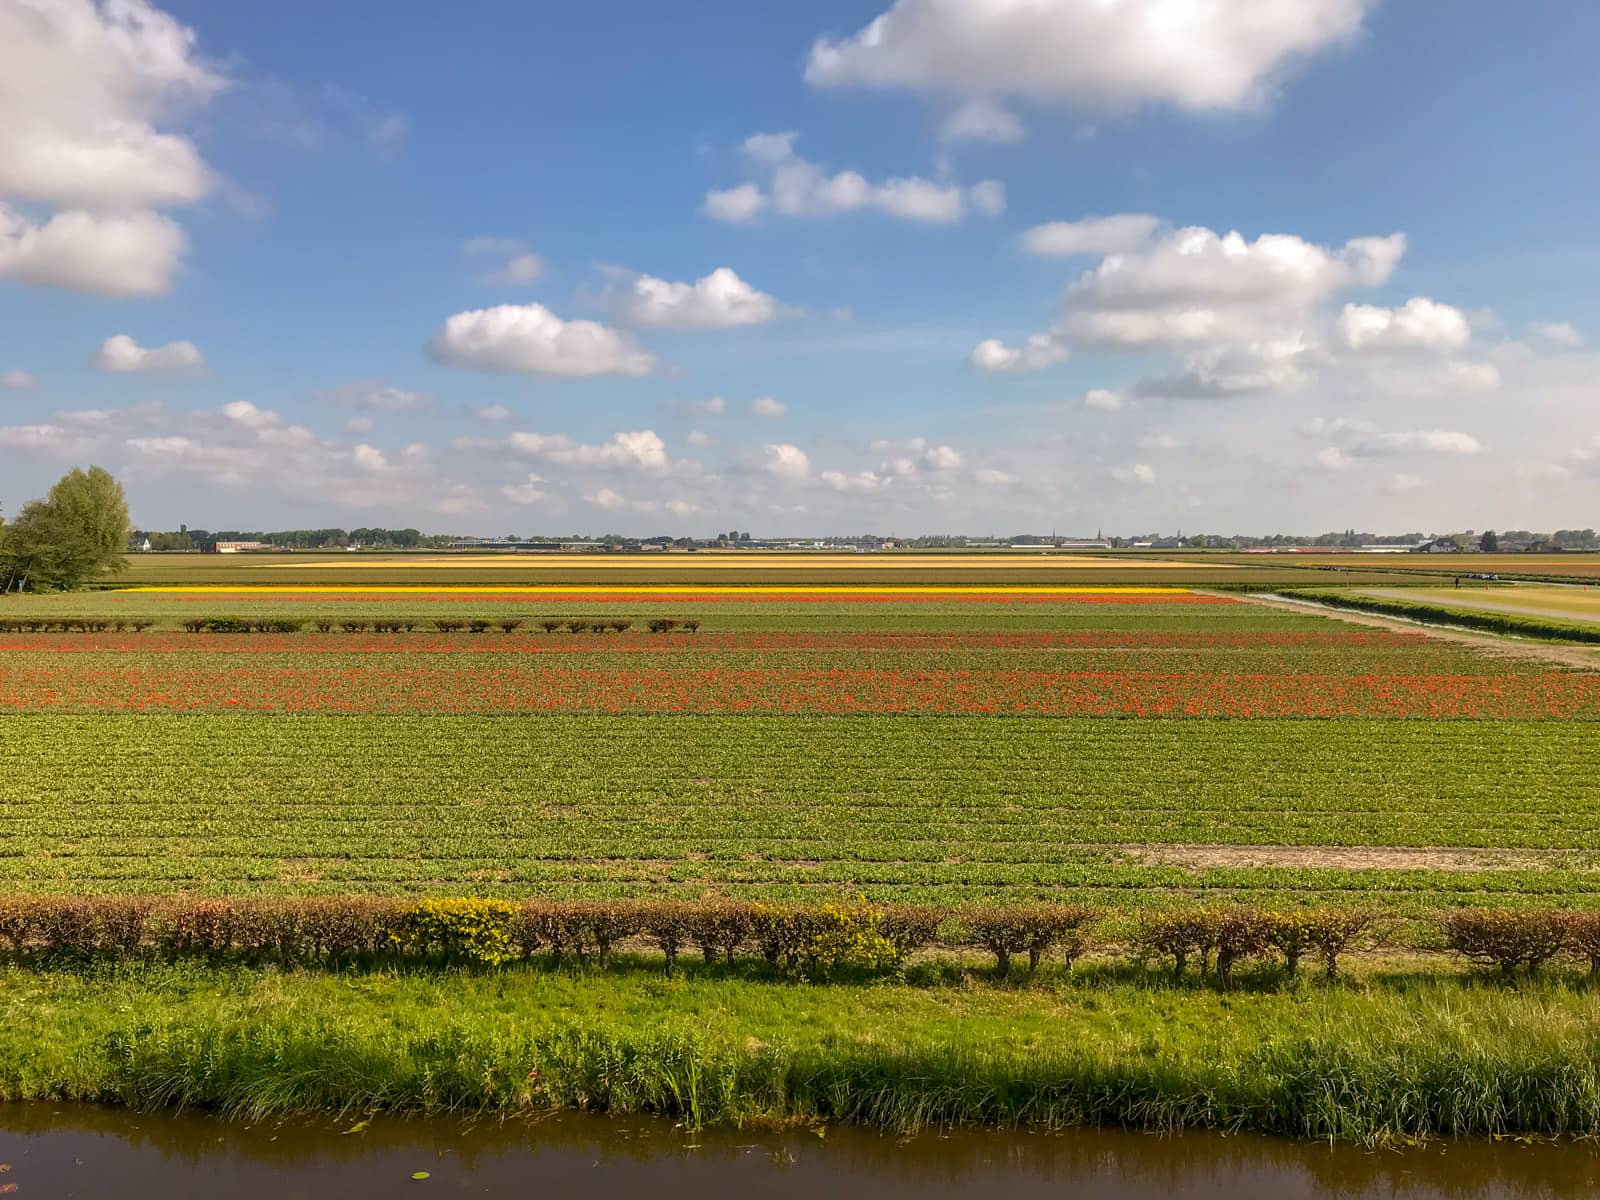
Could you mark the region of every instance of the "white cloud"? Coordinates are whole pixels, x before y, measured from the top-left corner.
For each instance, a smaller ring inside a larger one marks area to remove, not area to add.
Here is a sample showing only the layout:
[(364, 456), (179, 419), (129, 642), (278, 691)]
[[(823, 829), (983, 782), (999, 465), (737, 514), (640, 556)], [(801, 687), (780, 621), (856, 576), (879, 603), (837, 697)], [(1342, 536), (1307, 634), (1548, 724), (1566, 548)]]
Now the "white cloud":
[(202, 353), (191, 341), (177, 341), (153, 348), (141, 348), (130, 336), (118, 334), (106, 339), (94, 356), (94, 365), (103, 371), (118, 373), (187, 370), (198, 369), (205, 365)]
[(1461, 310), (1425, 297), (1414, 297), (1398, 308), (1352, 304), (1345, 304), (1338, 320), (1337, 328), (1342, 345), (1351, 350), (1398, 351), (1417, 349), (1449, 351), (1464, 347), (1471, 340), (1471, 329), (1467, 318)]
[(787, 413), (787, 407), (785, 403), (771, 396), (763, 396), (756, 399), (750, 404), (751, 412), (757, 416), (771, 418), (781, 418)]
[(525, 243), (516, 239), (481, 236), (470, 239), (462, 245), (464, 252), (470, 256), (497, 260), (499, 265), (484, 277), (484, 282), (496, 286), (518, 286), (532, 282), (543, 274), (543, 260), (538, 254), (531, 252)]
[(33, 387), (36, 382), (35, 377), (29, 372), (19, 369), (12, 369), (0, 374), (0, 388), (11, 390), (21, 390)]
[(768, 207), (769, 200), (760, 187), (752, 183), (745, 183), (729, 189), (707, 191), (703, 207), (705, 213), (714, 219), (729, 223), (744, 223), (752, 220)]
[[(187, 245), (182, 229), (152, 209), (198, 202), (218, 182), (190, 139), (169, 126), (188, 111), (202, 106), (226, 86), (226, 80), (196, 55), (194, 33), (143, 0), (94, 3), (89, 0), (15, 0), (0, 5), (0, 278), (115, 297), (163, 294), (169, 290)], [(6, 197), (58, 209), (36, 217), (6, 205)]]
[(984, 370), (996, 372), (1030, 371), (1049, 367), (1067, 360), (1070, 352), (1067, 346), (1050, 334), (1031, 335), (1022, 346), (1009, 346), (1000, 340), (992, 338), (983, 340), (971, 352), (969, 360), (972, 365)]
[(504, 486), (500, 489), (500, 493), (505, 499), (520, 505), (531, 505), (540, 503), (548, 498), (548, 494), (538, 486), (543, 481), (540, 475), (529, 473), (524, 483)]
[(157, 213), (98, 214), (80, 210), (58, 212), (40, 225), (0, 202), (0, 278), (112, 297), (159, 295), (168, 292), (186, 250), (187, 239), (178, 224)]
[(998, 93), (1114, 110), (1161, 102), (1192, 110), (1234, 109), (1259, 103), (1294, 62), (1353, 38), (1372, 0), (1210, 0), (1206, 3), (1174, 3), (1170, 0), (1053, 0), (899, 0), (849, 39), (820, 38), (813, 46), (804, 76), (813, 85), (894, 88), (947, 94)]
[(1407, 491), (1421, 489), (1427, 483), (1423, 478), (1414, 474), (1402, 473), (1396, 473), (1391, 478), (1387, 486), (1390, 491)]
[(1135, 251), (1147, 245), (1162, 224), (1161, 218), (1152, 215), (1132, 213), (1042, 224), (1026, 230), (1022, 236), (1023, 248), (1029, 253), (1041, 256), (1097, 256)]
[(952, 471), (960, 468), (963, 460), (961, 454), (952, 447), (945, 445), (929, 447), (924, 456), (924, 461), (928, 468), (935, 471)]
[(1124, 407), (1124, 399), (1121, 394), (1113, 390), (1102, 388), (1089, 389), (1084, 395), (1083, 402), (1085, 407), (1107, 411), (1118, 411)]
[(958, 183), (914, 177), (895, 177), (876, 184), (850, 169), (833, 173), (795, 153), (796, 131), (754, 134), (743, 143), (744, 156), (769, 175), (765, 192), (755, 183), (707, 193), (704, 211), (718, 219), (737, 222), (749, 220), (769, 207), (783, 216), (817, 218), (868, 208), (903, 219), (936, 224), (958, 223), (971, 212), (995, 217), (1005, 209), (1005, 186), (991, 179), (965, 188)]
[(1111, 472), (1113, 478), (1122, 482), (1135, 482), (1146, 485), (1155, 483), (1156, 473), (1150, 465), (1143, 463), (1134, 463), (1129, 465), (1114, 467)]
[(207, 101), (225, 86), (225, 80), (196, 56), (194, 34), (167, 14), (140, 0), (96, 4), (86, 0), (27, 0), (0, 5), (0, 192), (33, 201), (102, 211), (160, 207), (197, 202), (210, 190), (214, 180), (191, 140), (157, 126), (186, 107)]
[(370, 433), (375, 427), (376, 423), (373, 418), (365, 416), (357, 416), (349, 419), (346, 423), (345, 427), (348, 432), (360, 434)]
[(1351, 452), (1362, 457), (1410, 452), (1423, 452), (1456, 455), (1475, 455), (1483, 452), (1483, 446), (1476, 438), (1465, 432), (1435, 429), (1428, 430), (1380, 433), (1356, 444)]
[(806, 478), (810, 472), (809, 457), (798, 447), (791, 444), (768, 444), (763, 449), (765, 457), (763, 468), (767, 473), (786, 479), (797, 480)]
[(662, 439), (652, 430), (616, 432), (608, 442), (596, 444), (577, 443), (565, 435), (550, 435), (528, 432), (514, 432), (506, 442), (513, 451), (563, 465), (582, 467), (603, 467), (651, 471), (663, 470), (670, 465)]
[(494, 405), (480, 406), (469, 408), (469, 413), (477, 419), (489, 422), (498, 422), (509, 420), (513, 415), (511, 409), (504, 405), (496, 404)]
[(980, 97), (964, 104), (949, 114), (941, 125), (939, 135), (943, 141), (978, 141), (1008, 144), (1020, 141), (1025, 135), (1024, 123), (1017, 115), (990, 98)]
[(30, 424), (14, 426), (0, 426), (0, 447), (19, 450), (52, 453), (72, 453), (82, 444), (82, 435), (77, 431), (63, 426), (51, 424)]
[(702, 511), (701, 506), (691, 501), (679, 498), (675, 498), (665, 502), (663, 507), (674, 515), (681, 518), (690, 516)]
[(1573, 324), (1566, 322), (1534, 322), (1529, 325), (1530, 332), (1543, 340), (1562, 347), (1578, 347), (1584, 344), (1584, 335)]
[(614, 374), (639, 376), (651, 373), (656, 368), (655, 358), (623, 334), (600, 323), (584, 320), (564, 321), (540, 304), (506, 305), (458, 313), (450, 317), (429, 342), (428, 351), (439, 363), (494, 372), (574, 377)]
[(688, 434), (686, 440), (689, 445), (697, 447), (704, 447), (709, 446), (712, 442), (712, 438), (706, 432), (699, 430), (694, 430)]
[(1071, 338), (1092, 344), (1132, 347), (1266, 338), (1299, 327), (1312, 307), (1350, 286), (1377, 286), (1386, 281), (1406, 249), (1404, 234), (1353, 239), (1334, 251), (1292, 235), (1264, 234), (1250, 242), (1236, 231), (1223, 235), (1195, 226), (1170, 232), (1144, 250), (1109, 255), (1066, 290), (1067, 313), (1062, 329)]
[(626, 506), (627, 501), (621, 494), (611, 488), (601, 488), (584, 496), (587, 501), (605, 509), (615, 511)]
[(618, 314), (625, 322), (642, 327), (687, 330), (729, 328), (763, 323), (782, 315), (785, 310), (772, 296), (760, 291), (744, 281), (731, 268), (721, 267), (692, 283), (668, 281), (645, 275), (638, 276), (617, 302)]

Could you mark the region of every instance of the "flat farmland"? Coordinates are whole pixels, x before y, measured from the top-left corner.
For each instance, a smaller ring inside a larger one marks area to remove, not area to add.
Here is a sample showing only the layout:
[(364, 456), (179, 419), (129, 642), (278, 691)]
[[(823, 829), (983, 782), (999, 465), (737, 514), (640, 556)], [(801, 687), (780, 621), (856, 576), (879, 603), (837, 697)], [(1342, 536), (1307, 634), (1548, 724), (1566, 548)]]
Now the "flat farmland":
[[(165, 585), (358, 585), (411, 584), (432, 587), (455, 584), (785, 584), (789, 585), (970, 584), (1099, 585), (1185, 583), (1308, 586), (1332, 582), (1325, 566), (1291, 559), (1197, 554), (1170, 557), (1157, 553), (975, 552), (926, 553), (895, 550), (869, 554), (792, 552), (714, 551), (619, 554), (585, 553), (448, 553), (314, 552), (237, 554), (150, 553), (131, 556), (129, 571), (112, 582), (114, 586)], [(1356, 575), (1341, 575), (1336, 582), (1403, 583), (1405, 578), (1380, 561)]]
[[(1600, 673), (1168, 586), (1066, 591), (737, 590), (697, 583), (690, 590), (442, 590), (129, 591), (6, 600), (1, 617), (98, 621), (105, 628), (0, 633), (0, 892), (845, 896), (939, 901), (1050, 898), (1144, 905), (1200, 896), (1375, 903), (1407, 911), (1455, 902), (1600, 904), (1600, 775), (1589, 765), (1600, 709)], [(187, 633), (180, 623), (194, 615), (305, 618), (299, 633)], [(511, 632), (436, 629), (477, 615), (523, 622)], [(651, 633), (647, 623), (668, 614), (700, 628)], [(409, 632), (375, 632), (371, 622), (404, 616)], [(156, 624), (140, 633), (112, 627), (137, 613)]]

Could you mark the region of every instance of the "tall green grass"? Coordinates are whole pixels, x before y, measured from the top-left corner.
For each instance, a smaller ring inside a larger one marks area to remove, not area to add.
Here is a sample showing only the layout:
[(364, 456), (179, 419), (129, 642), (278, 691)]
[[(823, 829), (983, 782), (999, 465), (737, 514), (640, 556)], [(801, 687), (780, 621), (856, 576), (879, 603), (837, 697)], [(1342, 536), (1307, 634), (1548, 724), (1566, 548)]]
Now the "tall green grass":
[(558, 1107), (671, 1114), (693, 1124), (848, 1120), (899, 1131), (964, 1123), (1052, 1127), (1105, 1122), (1161, 1130), (1207, 1127), (1367, 1142), (1432, 1135), (1600, 1134), (1600, 993), (1562, 977), (1503, 988), (1465, 977), (1372, 976), (1343, 987), (1309, 983), (1281, 993), (1166, 987), (1137, 974), (1043, 972), (1028, 988), (864, 986), (806, 987), (691, 969), (674, 981), (646, 971), (598, 974), (527, 967), (486, 974), (336, 976), (146, 965), (84, 972), (0, 970), (0, 1098), (110, 1101), (141, 1107), (201, 1105), (252, 1118), (293, 1111), (533, 1111)]

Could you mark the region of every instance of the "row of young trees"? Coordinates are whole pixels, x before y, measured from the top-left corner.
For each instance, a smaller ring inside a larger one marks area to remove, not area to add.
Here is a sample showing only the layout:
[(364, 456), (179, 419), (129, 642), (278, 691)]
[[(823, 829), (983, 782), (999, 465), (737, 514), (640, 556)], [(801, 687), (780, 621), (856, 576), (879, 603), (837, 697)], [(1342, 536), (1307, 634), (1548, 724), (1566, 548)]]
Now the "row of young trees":
[(10, 522), (0, 524), (0, 594), (11, 591), (73, 589), (101, 575), (123, 570), (130, 521), (124, 491), (115, 478), (101, 467), (73, 470), (56, 482), (45, 497), (27, 502)]

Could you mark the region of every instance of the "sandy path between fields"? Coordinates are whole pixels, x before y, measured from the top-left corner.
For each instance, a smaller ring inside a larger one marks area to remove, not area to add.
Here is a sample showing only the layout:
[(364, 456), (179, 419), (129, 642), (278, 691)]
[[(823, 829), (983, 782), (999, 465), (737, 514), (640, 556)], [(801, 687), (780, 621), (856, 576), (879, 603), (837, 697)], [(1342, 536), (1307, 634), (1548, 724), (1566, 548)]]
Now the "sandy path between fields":
[(1491, 655), (1538, 660), (1589, 670), (1600, 670), (1600, 647), (1547, 643), (1508, 637), (1490, 633), (1444, 628), (1427, 624), (1303, 601), (1264, 597), (1259, 594), (1230, 594), (1235, 599), (1287, 611), (1310, 612), (1348, 623), (1387, 630), (1421, 634), (1436, 639), (1473, 647)]
[(1198, 869), (1217, 868), (1317, 868), (1351, 870), (1434, 870), (1471, 872), (1501, 870), (1546, 870), (1553, 869), (1591, 871), (1598, 869), (1593, 853), (1572, 850), (1488, 849), (1444, 847), (1332, 846), (1309, 845), (1132, 844), (1115, 848), (1127, 862)]

